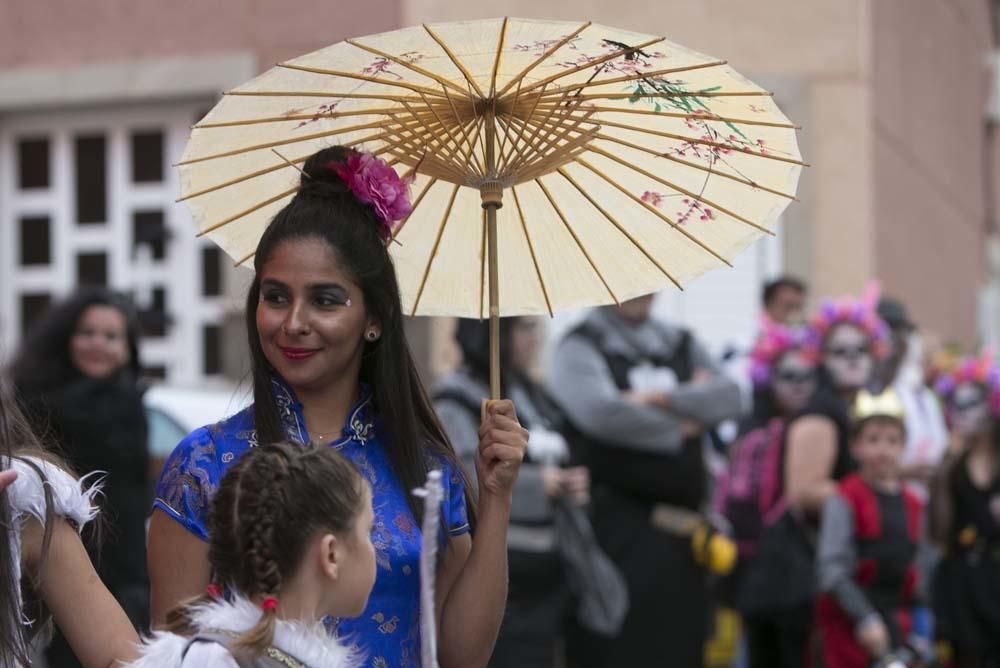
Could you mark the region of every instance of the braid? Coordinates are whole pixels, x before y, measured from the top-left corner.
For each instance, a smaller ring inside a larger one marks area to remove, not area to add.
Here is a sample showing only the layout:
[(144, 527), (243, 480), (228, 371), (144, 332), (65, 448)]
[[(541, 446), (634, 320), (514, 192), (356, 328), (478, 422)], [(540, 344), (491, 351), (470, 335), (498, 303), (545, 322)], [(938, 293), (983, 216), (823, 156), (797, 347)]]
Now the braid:
[(351, 530), (361, 509), (365, 482), (355, 468), (340, 454), (328, 447), (277, 442), (262, 445), (250, 450), (226, 472), (211, 503), (208, 522), (210, 539), (209, 556), (215, 582), (261, 605), (261, 617), (257, 624), (239, 637), (232, 645), (233, 650), (254, 657), (264, 652), (273, 641), (279, 597), (284, 583), (296, 573), (311, 539), (319, 532), (341, 533)]
[(262, 482), (257, 494), (251, 497), (252, 507), (245, 516), (249, 524), (247, 535), (249, 548), (247, 554), (249, 558), (255, 582), (255, 588), (249, 593), (278, 594), (281, 586), (281, 574), (274, 555), (274, 530), (276, 519), (275, 515), (283, 509), (282, 496), (283, 485), (288, 476), (287, 459), (276, 455), (274, 465), (265, 467), (269, 474)]

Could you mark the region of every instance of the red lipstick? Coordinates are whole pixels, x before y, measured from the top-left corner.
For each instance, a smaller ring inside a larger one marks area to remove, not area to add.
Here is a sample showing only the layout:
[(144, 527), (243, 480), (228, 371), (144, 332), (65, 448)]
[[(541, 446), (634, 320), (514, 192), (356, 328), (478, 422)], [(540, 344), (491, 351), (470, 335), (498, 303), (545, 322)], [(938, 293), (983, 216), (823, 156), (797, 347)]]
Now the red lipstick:
[(319, 349), (298, 348), (278, 346), (279, 348), (286, 358), (293, 361), (298, 361), (306, 359), (317, 353)]

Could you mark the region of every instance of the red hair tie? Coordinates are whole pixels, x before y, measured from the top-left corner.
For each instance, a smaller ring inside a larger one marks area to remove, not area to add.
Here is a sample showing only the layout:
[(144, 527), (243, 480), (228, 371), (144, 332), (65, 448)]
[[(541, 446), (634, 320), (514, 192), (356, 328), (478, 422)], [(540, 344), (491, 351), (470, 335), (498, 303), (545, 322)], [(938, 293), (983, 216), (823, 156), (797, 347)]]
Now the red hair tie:
[(214, 584), (209, 584), (206, 588), (206, 594), (212, 598), (218, 598), (222, 597), (223, 593), (223, 589), (220, 585)]
[(278, 606), (278, 599), (272, 596), (267, 596), (269, 597), (264, 598), (261, 604), (261, 608), (265, 611), (272, 612), (276, 611)]

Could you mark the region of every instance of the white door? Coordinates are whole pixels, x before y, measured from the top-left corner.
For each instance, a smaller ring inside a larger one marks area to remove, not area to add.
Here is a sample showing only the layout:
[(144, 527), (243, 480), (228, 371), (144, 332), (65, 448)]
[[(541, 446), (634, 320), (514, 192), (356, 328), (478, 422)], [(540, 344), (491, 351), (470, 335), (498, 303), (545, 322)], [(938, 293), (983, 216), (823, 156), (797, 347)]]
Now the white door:
[(182, 204), (174, 203), (178, 190), (176, 172), (170, 165), (178, 160), (192, 125), (212, 100), (16, 114), (0, 117), (0, 360), (12, 356), (25, 330), (50, 302), (65, 296), (82, 284), (105, 285), (133, 294), (143, 322), (142, 361), (150, 375), (189, 385), (221, 373), (221, 331), (224, 266), (220, 253), (208, 242), (194, 238), (192, 223)]

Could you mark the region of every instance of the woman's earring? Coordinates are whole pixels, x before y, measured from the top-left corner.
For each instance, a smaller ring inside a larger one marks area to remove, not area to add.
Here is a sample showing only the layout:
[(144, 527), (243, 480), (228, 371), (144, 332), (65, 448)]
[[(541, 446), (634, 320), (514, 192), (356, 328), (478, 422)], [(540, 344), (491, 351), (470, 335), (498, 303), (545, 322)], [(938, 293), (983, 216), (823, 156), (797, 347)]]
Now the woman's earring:
[(374, 342), (378, 340), (379, 336), (376, 330), (371, 329), (366, 333), (366, 337), (369, 342)]

